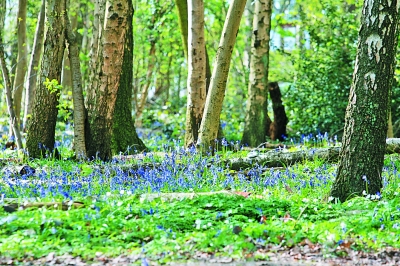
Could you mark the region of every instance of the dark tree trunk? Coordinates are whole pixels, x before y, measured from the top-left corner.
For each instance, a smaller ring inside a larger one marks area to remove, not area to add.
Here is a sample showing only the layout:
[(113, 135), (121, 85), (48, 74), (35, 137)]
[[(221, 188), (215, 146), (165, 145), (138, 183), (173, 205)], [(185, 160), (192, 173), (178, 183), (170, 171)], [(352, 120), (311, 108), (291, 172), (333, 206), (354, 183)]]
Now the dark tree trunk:
[[(283, 141), (286, 136), (286, 127), (288, 120), (283, 103), (282, 102), (282, 97), (281, 92), (279, 86), (277, 82), (271, 82), (269, 85), (269, 91), (273, 109), (274, 117), (274, 122), (270, 123), (269, 130), (269, 135), (272, 140), (278, 140)], [(265, 124), (268, 125), (268, 123)]]
[(59, 1), (51, 0), (48, 4), (47, 18), (48, 28), (44, 44), (44, 51), (41, 66), (39, 84), (36, 91), (31, 120), (28, 126), (28, 133), (26, 143), (27, 149), (31, 158), (39, 158), (48, 152), (52, 152), (54, 148), (55, 138), (55, 129), (58, 111), (57, 107), (59, 99), (59, 88), (55, 88), (51, 92), (46, 84), (46, 78), (50, 81), (55, 80), (60, 84), (63, 57), (65, 46), (65, 22), (63, 14), (65, 10), (65, 1)]
[(113, 117), (113, 128), (112, 149), (114, 153), (122, 152), (133, 153), (141, 152), (147, 149), (140, 138), (137, 135), (132, 116), (132, 84), (133, 78), (132, 74), (133, 64), (133, 45), (132, 22), (133, 12), (134, 12), (131, 0), (128, 0), (127, 30), (124, 49), (124, 53), (119, 88), (117, 94), (116, 104)]
[(362, 196), (364, 190), (367, 194), (374, 195), (380, 192), (382, 185), (382, 179), (381, 175), (386, 145), (385, 143), (387, 128), (389, 101), (389, 92), (391, 87), (395, 65), (395, 58), (397, 43), (398, 13), (399, 1), (364, 1), (355, 66), (345, 120), (345, 127), (336, 179), (331, 190), (331, 196), (343, 201), (356, 196)]

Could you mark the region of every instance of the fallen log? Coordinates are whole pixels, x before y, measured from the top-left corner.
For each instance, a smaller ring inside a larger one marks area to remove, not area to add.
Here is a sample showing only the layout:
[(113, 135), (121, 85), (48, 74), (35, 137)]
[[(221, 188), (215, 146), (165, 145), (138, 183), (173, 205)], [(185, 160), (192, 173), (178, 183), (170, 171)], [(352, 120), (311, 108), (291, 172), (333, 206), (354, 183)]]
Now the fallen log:
[(233, 170), (240, 170), (252, 167), (257, 164), (261, 166), (268, 167), (276, 167), (281, 166), (286, 167), (293, 164), (298, 162), (309, 161), (315, 160), (315, 158), (319, 158), (327, 162), (335, 162), (338, 160), (340, 149), (340, 147), (333, 147), (331, 148), (326, 148), (310, 149), (298, 151), (291, 152), (285, 149), (279, 150), (275, 150), (269, 151), (265, 153), (258, 153), (258, 151), (253, 151), (248, 154), (247, 157), (241, 158), (234, 158), (226, 161), (225, 163)]
[[(266, 167), (286, 167), (295, 163), (307, 161), (312, 161), (318, 158), (327, 162), (333, 163), (338, 161), (340, 151), (341, 147), (335, 146), (336, 147), (324, 148), (314, 148), (297, 151), (290, 151), (286, 149), (277, 149), (262, 153), (256, 149), (248, 153), (247, 157), (241, 158), (235, 158), (224, 161), (232, 170), (241, 170), (252, 167), (257, 164)], [(386, 150), (386, 154), (400, 153), (400, 138), (390, 138), (386, 140), (387, 145)]]

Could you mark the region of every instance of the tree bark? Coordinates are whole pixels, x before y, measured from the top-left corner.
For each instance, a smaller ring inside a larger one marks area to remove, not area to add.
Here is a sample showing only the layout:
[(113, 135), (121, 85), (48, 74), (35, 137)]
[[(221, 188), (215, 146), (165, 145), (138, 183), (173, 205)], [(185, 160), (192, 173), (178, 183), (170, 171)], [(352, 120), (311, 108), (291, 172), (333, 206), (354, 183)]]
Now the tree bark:
[(188, 0), (188, 28), (190, 29), (188, 33), (188, 75), (187, 88), (188, 92), (187, 97), (186, 127), (185, 140), (185, 146), (188, 147), (192, 145), (195, 145), (198, 137), (198, 132), (202, 117), (206, 95), (206, 58), (204, 32), (204, 5), (203, 0)]
[(28, 127), (28, 133), (26, 143), (30, 158), (41, 158), (45, 153), (52, 152), (54, 148), (55, 138), (55, 129), (58, 111), (57, 106), (59, 102), (59, 95), (60, 91), (56, 87), (54, 91), (50, 91), (46, 84), (46, 78), (50, 81), (56, 80), (59, 85), (61, 81), (61, 76), (62, 64), (65, 46), (65, 21), (63, 13), (65, 12), (65, 1), (48, 0), (47, 17), (48, 28), (44, 44), (44, 52), (42, 58), (39, 85), (36, 90), (34, 104), (32, 112), (32, 117)]
[(233, 0), (229, 9), (221, 37), (214, 67), (209, 90), (207, 94), (206, 102), (198, 137), (198, 146), (202, 148), (204, 152), (207, 151), (209, 147), (214, 148), (214, 141), (217, 137), (219, 125), (219, 119), (222, 107), (222, 103), (225, 95), (225, 91), (231, 56), (238, 31), (240, 23), (241, 17), (243, 13), (246, 2), (245, 0)]
[(124, 47), (127, 29), (128, 4), (126, 0), (120, 0), (110, 1), (100, 0), (96, 2), (98, 13), (94, 16), (98, 18), (98, 23), (96, 26), (100, 32), (101, 39), (94, 42), (99, 41), (97, 47), (93, 46), (94, 51), (91, 52), (97, 60), (91, 66), (93, 72), (92, 80), (87, 99), (88, 117), (88, 131), (85, 132), (88, 158), (98, 158), (104, 160), (108, 160), (112, 158), (111, 143), (112, 139), (113, 117), (118, 90), (120, 83), (124, 52)]
[[(19, 128), (17, 123), (15, 123), (16, 119), (16, 116), (12, 102), (11, 92), (12, 88), (11, 85), (11, 81), (8, 68), (7, 67), (5, 59), (4, 46), (0, 45), (0, 65), (3, 77), (5, 88), (6, 99), (7, 103), (7, 107), (10, 118), (10, 125), (13, 130), (18, 149), (22, 149), (22, 142)], [(4, 28), (4, 23), (6, 7), (6, 0), (0, 0), (0, 44), (3, 44), (3, 35), (2, 35)]]
[(14, 123), (20, 128), (21, 105), (22, 101), (22, 95), (24, 87), (25, 78), (27, 70), (27, 58), (28, 54), (27, 49), (26, 22), (27, 16), (27, 0), (19, 0), (18, 9), (17, 25), (18, 47), (18, 54), (17, 61), (16, 70), (13, 89), (13, 102), (15, 111), (16, 119)]
[[(64, 15), (66, 23), (66, 37), (68, 45), (68, 52), (72, 82), (73, 107), (74, 111), (73, 113), (74, 117), (74, 148), (75, 154), (78, 159), (82, 159), (86, 158), (85, 133), (85, 115), (86, 113), (84, 103), (82, 84), (82, 79), (80, 66), (79, 51), (79, 46), (77, 42), (75, 34), (73, 32), (71, 24), (69, 20), (68, 12), (69, 8), (69, 0), (67, 0), (67, 5), (66, 12), (64, 12)], [(65, 59), (64, 61), (64, 68), (65, 66)]]
[(31, 57), (28, 72), (28, 79), (26, 88), (25, 93), (25, 103), (24, 110), (23, 127), (25, 132), (27, 128), (27, 124), (32, 112), (32, 109), (37, 82), (38, 77), (37, 77), (40, 59), (43, 47), (44, 34), (45, 12), (45, 5), (46, 1), (42, 0), (42, 4), (38, 18)]
[(134, 12), (131, 0), (127, 0), (128, 5), (127, 20), (127, 31), (125, 40), (122, 70), (120, 78), (120, 82), (116, 100), (113, 118), (113, 127), (112, 150), (115, 154), (121, 152), (128, 154), (140, 152), (147, 150), (146, 146), (138, 136), (135, 129), (134, 120), (132, 116), (132, 101), (133, 63), (133, 33), (132, 24), (133, 12)]
[(250, 78), (248, 88), (248, 99), (246, 109), (246, 113), (244, 129), (242, 140), (242, 144), (247, 144), (252, 147), (258, 146), (261, 143), (265, 142), (268, 132), (264, 129), (269, 128), (271, 121), (268, 115), (268, 77), (269, 55), (269, 47), (271, 23), (272, 4), (272, 0), (255, 0), (255, 9), (253, 23), (253, 28), (250, 67)]
[(364, 2), (361, 21), (355, 66), (352, 85), (350, 90), (349, 101), (346, 112), (344, 133), (337, 175), (331, 191), (331, 196), (338, 199), (342, 202), (354, 196), (362, 196), (364, 190), (368, 194), (374, 195), (381, 192), (382, 184), (382, 171), (385, 149), (385, 142), (388, 125), (389, 92), (392, 82), (395, 65), (395, 58), (397, 43), (398, 17), (398, 11), (400, 4), (400, 0), (394, 1), (386, 1), (370, 0)]

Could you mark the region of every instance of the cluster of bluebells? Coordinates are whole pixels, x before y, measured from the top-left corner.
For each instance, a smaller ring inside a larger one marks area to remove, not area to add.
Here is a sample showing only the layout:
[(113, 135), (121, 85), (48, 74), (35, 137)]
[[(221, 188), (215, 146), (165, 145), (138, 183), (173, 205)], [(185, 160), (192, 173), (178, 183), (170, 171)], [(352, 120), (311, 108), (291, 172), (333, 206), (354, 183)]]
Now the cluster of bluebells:
[(317, 135), (311, 134), (306, 134), (308, 135), (302, 134), (301, 133), (300, 138), (298, 141), (292, 138), (290, 140), (292, 144), (308, 145), (321, 146), (325, 145), (330, 146), (336, 146), (339, 144), (337, 136), (329, 137), (328, 133), (326, 131), (324, 134), (320, 133), (316, 134)]
[[(145, 154), (146, 163), (139, 160), (127, 161), (116, 159), (108, 163), (94, 161), (90, 163), (91, 173), (86, 173), (82, 170), (82, 166), (78, 164), (70, 171), (64, 170), (59, 164), (46, 169), (36, 169), (35, 173), (28, 173), (21, 175), (3, 169), (2, 178), (0, 185), (0, 193), (7, 197), (23, 197), (27, 198), (62, 197), (68, 200), (83, 196), (101, 196), (109, 194), (123, 196), (144, 193), (204, 191), (216, 191), (226, 189), (245, 191), (262, 191), (266, 189), (281, 188), (289, 183), (291, 189), (300, 190), (308, 188), (323, 187), (329, 186), (335, 178), (335, 172), (326, 164), (311, 170), (300, 165), (294, 165), (283, 170), (281, 169), (268, 168), (268, 165), (256, 165), (246, 171), (235, 172), (227, 170), (228, 166), (224, 160), (218, 154), (214, 156), (203, 156), (193, 147), (187, 149), (182, 147), (179, 142), (175, 141), (172, 146), (164, 145), (160, 146), (160, 151), (165, 152), (165, 157), (161, 160), (150, 153)], [(395, 164), (389, 166), (384, 169), (383, 179), (386, 186), (389, 176), (400, 177)], [(237, 147), (241, 144), (223, 139), (218, 143), (224, 147)], [(328, 134), (319, 134), (314, 138), (328, 140)], [(307, 137), (303, 137), (301, 141), (305, 143)], [(375, 198), (381, 195), (371, 195)]]
[[(97, 162), (91, 164), (91, 171), (88, 175), (78, 165), (68, 172), (58, 165), (45, 169), (36, 169), (36, 173), (29, 173), (21, 175), (8, 171), (4, 171), (0, 191), (6, 197), (22, 197), (29, 198), (62, 197), (69, 201), (77, 196), (102, 196), (110, 193), (114, 195), (129, 195), (137, 193), (144, 193), (202, 191), (214, 191), (226, 189), (245, 191), (253, 191), (267, 188), (282, 187), (282, 184), (293, 183), (299, 189), (325, 185), (335, 177), (330, 174), (328, 169), (321, 167), (306, 175), (296, 174), (290, 168), (284, 171), (271, 169), (258, 165), (247, 171), (233, 172), (227, 171), (223, 161), (218, 155), (211, 157), (202, 156), (195, 148), (186, 149), (175, 145), (174, 150), (163, 146), (164, 150), (170, 150), (161, 161), (151, 153), (144, 155), (150, 163), (140, 163), (135, 167), (129, 167), (129, 163), (115, 159), (111, 163)], [(227, 145), (227, 141), (223, 141), (223, 145)]]

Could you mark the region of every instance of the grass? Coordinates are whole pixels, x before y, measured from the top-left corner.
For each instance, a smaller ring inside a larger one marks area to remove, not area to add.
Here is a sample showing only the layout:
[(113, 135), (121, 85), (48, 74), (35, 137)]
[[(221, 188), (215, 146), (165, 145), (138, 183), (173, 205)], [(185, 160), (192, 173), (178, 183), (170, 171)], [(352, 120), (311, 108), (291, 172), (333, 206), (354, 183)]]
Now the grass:
[[(227, 149), (213, 157), (202, 156), (194, 150), (185, 150), (177, 145), (161, 149), (166, 155), (150, 153), (140, 157), (119, 156), (112, 162), (76, 162), (65, 160), (58, 161), (51, 158), (26, 162), (36, 169), (35, 173), (22, 175), (6, 169), (14, 167), (12, 162), (6, 163), (0, 185), (0, 193), (3, 205), (11, 201), (19, 203), (19, 210), (11, 213), (0, 207), (0, 254), (14, 258), (46, 256), (50, 251), (59, 254), (70, 253), (91, 260), (98, 251), (110, 256), (128, 253), (140, 254), (164, 264), (172, 260), (186, 260), (201, 252), (241, 259), (268, 259), (267, 246), (272, 245), (291, 246), (300, 245), (306, 241), (320, 245), (327, 256), (344, 256), (346, 251), (337, 247), (346, 246), (359, 250), (376, 250), (388, 246), (400, 248), (400, 190), (399, 173), (400, 161), (398, 155), (386, 156), (383, 174), (384, 186), (381, 197), (374, 200), (358, 197), (343, 203), (333, 203), (326, 200), (332, 183), (335, 177), (336, 166), (317, 160), (294, 165), (281, 169), (271, 169), (261, 166), (238, 172), (228, 170), (222, 160), (236, 155)], [(31, 203), (48, 202), (47, 206), (38, 208)], [(311, 146), (310, 142), (302, 142), (296, 145)], [(246, 156), (246, 152), (241, 151), (235, 156)], [(316, 146), (327, 145), (320, 139)], [(223, 191), (228, 193), (203, 194), (204, 193)], [(173, 197), (167, 197), (165, 193), (175, 193)], [(146, 200), (146, 195), (156, 196)], [(66, 210), (62, 210), (62, 201)]]

